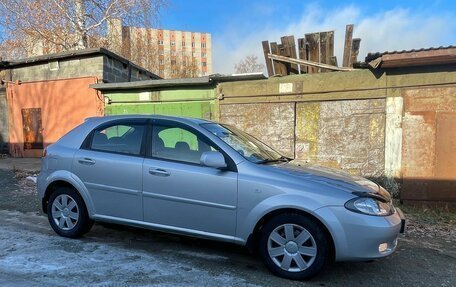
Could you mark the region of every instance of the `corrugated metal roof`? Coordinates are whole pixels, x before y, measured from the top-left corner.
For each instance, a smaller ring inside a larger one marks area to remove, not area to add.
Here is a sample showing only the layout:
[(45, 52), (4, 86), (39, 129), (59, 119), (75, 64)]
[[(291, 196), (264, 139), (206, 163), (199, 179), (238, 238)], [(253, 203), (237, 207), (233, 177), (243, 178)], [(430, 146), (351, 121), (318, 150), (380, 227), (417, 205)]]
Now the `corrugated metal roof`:
[(112, 83), (104, 83), (94, 84), (89, 87), (99, 90), (124, 90), (137, 89), (154, 88), (175, 87), (180, 86), (211, 85), (220, 82), (241, 81), (252, 80), (256, 80), (267, 79), (262, 73), (252, 73), (250, 74), (240, 74), (226, 75), (216, 74), (208, 76), (192, 78), (168, 79), (154, 80), (136, 81), (132, 82)]
[(448, 46), (433, 47), (416, 49), (397, 51), (389, 51), (372, 53), (368, 53), (368, 54), (365, 59), (365, 62), (369, 62), (384, 55), (403, 54), (408, 53), (412, 53), (430, 51), (441, 50), (452, 49), (456, 49), (456, 46), (452, 45)]

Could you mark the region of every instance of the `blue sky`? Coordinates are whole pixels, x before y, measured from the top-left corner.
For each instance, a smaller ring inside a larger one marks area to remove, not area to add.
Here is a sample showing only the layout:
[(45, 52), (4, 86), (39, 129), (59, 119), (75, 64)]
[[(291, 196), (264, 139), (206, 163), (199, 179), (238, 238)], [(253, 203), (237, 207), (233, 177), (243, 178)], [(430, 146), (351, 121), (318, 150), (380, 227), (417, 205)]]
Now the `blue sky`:
[(345, 25), (351, 23), (355, 24), (354, 36), (362, 39), (359, 59), (363, 59), (368, 52), (376, 52), (446, 45), (456, 45), (456, 1), (354, 1), (322, 1), (274, 0), (224, 1), (220, 0), (206, 1), (170, 0), (169, 7), (162, 11), (158, 24), (164, 29), (187, 30), (212, 33), (214, 72), (231, 73), (234, 69), (234, 64), (250, 53), (256, 55), (262, 60), (261, 40), (279, 41), (282, 35), (293, 35), (297, 38), (307, 33), (328, 30), (335, 30), (335, 41), (336, 55), (341, 58)]

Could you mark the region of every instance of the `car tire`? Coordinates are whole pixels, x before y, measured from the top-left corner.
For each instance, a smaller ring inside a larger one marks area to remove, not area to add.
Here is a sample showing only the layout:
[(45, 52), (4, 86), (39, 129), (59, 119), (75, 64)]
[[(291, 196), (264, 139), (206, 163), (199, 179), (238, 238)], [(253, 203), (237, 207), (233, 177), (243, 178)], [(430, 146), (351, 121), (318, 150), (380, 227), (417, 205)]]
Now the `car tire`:
[(68, 187), (59, 187), (50, 196), (47, 207), (47, 213), (50, 224), (54, 231), (62, 237), (77, 238), (89, 232), (94, 222), (89, 217), (85, 203), (79, 193), (73, 189)]
[(295, 280), (302, 280), (311, 278), (321, 271), (329, 260), (330, 252), (328, 239), (322, 227), (311, 218), (298, 214), (282, 214), (274, 217), (266, 223), (260, 231), (259, 246), (259, 253), (267, 268), (276, 275), (285, 278)]

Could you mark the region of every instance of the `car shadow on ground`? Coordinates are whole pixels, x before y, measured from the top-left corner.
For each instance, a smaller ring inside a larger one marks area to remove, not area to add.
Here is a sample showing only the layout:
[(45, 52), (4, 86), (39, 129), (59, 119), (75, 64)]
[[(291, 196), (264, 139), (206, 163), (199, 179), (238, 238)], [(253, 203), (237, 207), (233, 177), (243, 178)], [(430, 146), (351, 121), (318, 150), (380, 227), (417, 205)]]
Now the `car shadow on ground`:
[[(245, 281), (256, 285), (267, 286), (297, 286), (301, 284), (315, 286), (341, 286), (347, 284), (351, 286), (364, 286), (368, 282), (387, 282), (391, 280), (397, 283), (401, 281), (401, 276), (397, 273), (398, 256), (394, 254), (389, 257), (379, 260), (374, 260), (367, 262), (358, 262), (336, 263), (331, 264), (320, 274), (306, 282), (298, 282), (279, 278), (270, 273), (262, 263), (258, 255), (250, 253), (246, 248), (233, 244), (164, 233), (119, 225), (102, 223), (95, 225), (93, 229), (82, 241), (102, 241), (110, 243), (122, 244), (125, 248), (139, 250), (161, 256), (170, 256), (180, 260), (188, 262), (215, 275), (225, 272), (230, 272), (242, 277)], [(398, 253), (403, 253), (404, 249), (399, 248)]]

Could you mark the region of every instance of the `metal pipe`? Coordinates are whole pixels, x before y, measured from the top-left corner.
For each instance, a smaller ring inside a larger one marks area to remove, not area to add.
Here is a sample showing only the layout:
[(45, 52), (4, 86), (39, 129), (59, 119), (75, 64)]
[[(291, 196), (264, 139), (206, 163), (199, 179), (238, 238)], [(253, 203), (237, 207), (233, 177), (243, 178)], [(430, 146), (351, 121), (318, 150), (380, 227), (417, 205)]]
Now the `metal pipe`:
[(148, 100), (140, 101), (142, 100), (128, 101), (116, 101), (110, 100), (108, 96), (104, 96), (109, 99), (108, 102), (108, 104), (124, 104), (147, 103), (169, 103), (188, 102), (203, 102), (213, 100), (215, 99), (196, 99), (176, 100)]

